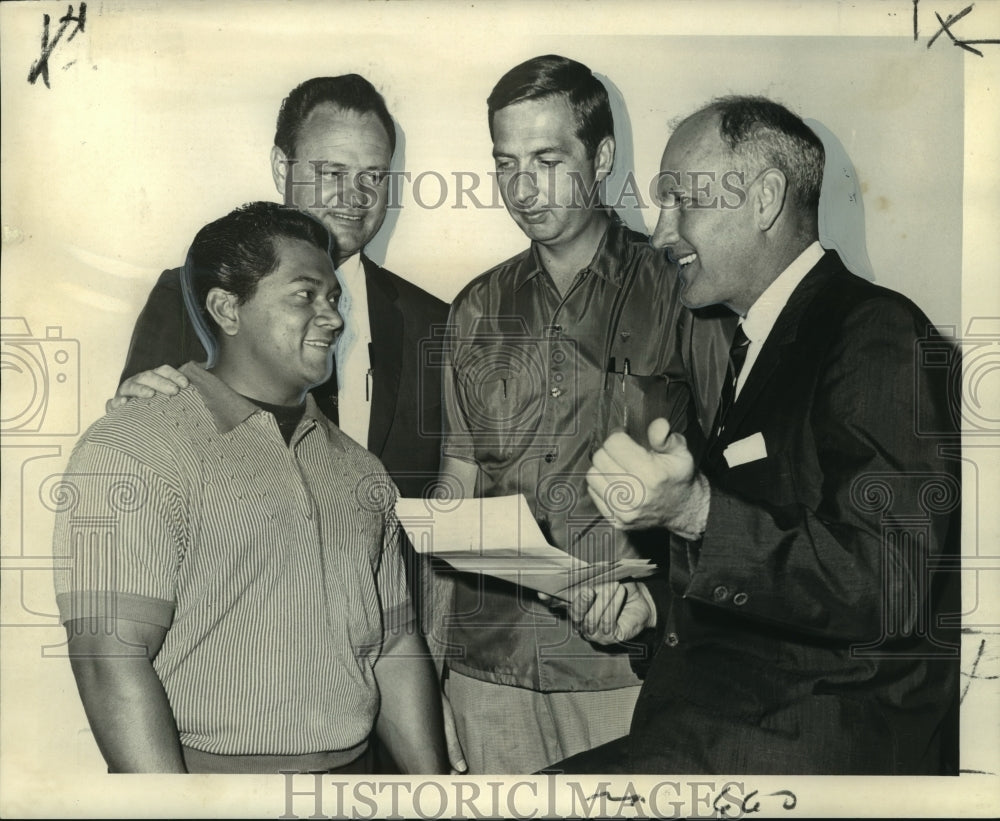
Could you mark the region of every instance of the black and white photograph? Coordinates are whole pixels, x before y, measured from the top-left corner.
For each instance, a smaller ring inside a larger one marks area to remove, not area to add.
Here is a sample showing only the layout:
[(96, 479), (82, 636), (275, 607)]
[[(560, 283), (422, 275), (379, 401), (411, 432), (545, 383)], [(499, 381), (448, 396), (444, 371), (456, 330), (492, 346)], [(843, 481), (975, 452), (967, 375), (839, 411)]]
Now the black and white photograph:
[(7, 817), (992, 817), (1000, 791), (1000, 284), (1000, 3), (689, 0), (424, 2), (26, 0), (0, 3), (2, 247), (2, 478), (0, 560), (0, 813)]

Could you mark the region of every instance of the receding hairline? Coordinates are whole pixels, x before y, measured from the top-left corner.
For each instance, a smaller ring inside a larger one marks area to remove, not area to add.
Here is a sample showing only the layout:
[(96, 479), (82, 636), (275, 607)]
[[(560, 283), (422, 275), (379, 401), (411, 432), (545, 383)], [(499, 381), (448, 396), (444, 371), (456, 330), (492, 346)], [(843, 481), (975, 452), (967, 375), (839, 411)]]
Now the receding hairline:
[(314, 105), (301, 121), (294, 140), (294, 154), (292, 158), (298, 159), (299, 148), (298, 144), (302, 137), (302, 132), (313, 122), (316, 117), (327, 113), (331, 116), (345, 119), (370, 120), (378, 125), (386, 141), (386, 147), (389, 153), (391, 162), (394, 151), (392, 137), (379, 116), (373, 111), (348, 108), (329, 100), (322, 100)]
[[(703, 108), (690, 114), (673, 118), (670, 122), (671, 129), (663, 150), (664, 156), (671, 142), (683, 131), (691, 131), (698, 139), (692, 140), (693, 146), (688, 148), (688, 152), (695, 155), (691, 158), (696, 160), (709, 159), (731, 159), (737, 156), (722, 137), (721, 130), (721, 115), (719, 111)], [(714, 137), (714, 142), (710, 144), (703, 138), (707, 135)]]

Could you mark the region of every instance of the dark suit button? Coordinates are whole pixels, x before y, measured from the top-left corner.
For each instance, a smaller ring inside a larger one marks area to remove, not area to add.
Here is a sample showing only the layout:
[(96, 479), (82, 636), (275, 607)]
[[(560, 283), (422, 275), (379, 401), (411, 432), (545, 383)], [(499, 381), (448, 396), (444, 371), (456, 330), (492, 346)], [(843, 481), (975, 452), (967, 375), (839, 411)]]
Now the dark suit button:
[(546, 453), (544, 457), (545, 462), (550, 464), (554, 461), (556, 457), (554, 453)]
[(721, 602), (726, 601), (729, 596), (728, 588), (722, 585), (718, 585), (713, 591), (713, 597), (716, 601)]
[(665, 638), (665, 644), (670, 647), (676, 647), (679, 643), (679, 639), (678, 635), (674, 632), (669, 632)]
[(738, 592), (733, 598), (733, 603), (738, 606), (744, 605), (748, 600), (748, 595), (744, 592)]

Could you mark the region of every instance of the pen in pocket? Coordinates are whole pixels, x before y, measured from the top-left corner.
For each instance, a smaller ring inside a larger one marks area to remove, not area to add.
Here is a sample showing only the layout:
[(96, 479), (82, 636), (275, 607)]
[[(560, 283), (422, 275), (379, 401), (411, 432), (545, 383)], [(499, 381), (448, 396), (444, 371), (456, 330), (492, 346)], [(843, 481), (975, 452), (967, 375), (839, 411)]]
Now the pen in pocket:
[(623, 397), (622, 425), (627, 432), (629, 423), (629, 409), (626, 395), (626, 379), (630, 376), (631, 372), (630, 362), (628, 358), (624, 358), (624, 362), (621, 385)]

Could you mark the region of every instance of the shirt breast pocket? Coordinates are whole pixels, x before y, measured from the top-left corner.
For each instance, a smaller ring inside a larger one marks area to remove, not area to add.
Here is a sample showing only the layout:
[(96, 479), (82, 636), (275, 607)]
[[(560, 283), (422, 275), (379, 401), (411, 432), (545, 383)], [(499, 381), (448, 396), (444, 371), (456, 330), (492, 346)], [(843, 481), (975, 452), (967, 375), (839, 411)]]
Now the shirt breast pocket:
[(635, 374), (608, 373), (602, 397), (602, 416), (606, 433), (616, 429), (624, 429), (629, 436), (644, 446), (647, 441), (647, 428), (652, 421), (658, 418), (666, 418), (670, 423), (671, 429), (681, 433), (686, 429), (688, 408), (690, 404), (690, 391), (687, 383), (664, 374), (641, 375)]
[(538, 423), (538, 391), (533, 391), (529, 380), (515, 373), (505, 372), (499, 375), (491, 374), (490, 378), (477, 380), (466, 379), (462, 386), (462, 397), (466, 421), (474, 438), (476, 458), (480, 462), (510, 462), (524, 449)]

